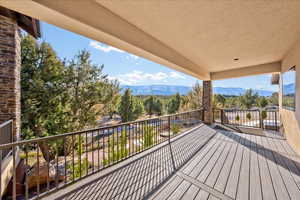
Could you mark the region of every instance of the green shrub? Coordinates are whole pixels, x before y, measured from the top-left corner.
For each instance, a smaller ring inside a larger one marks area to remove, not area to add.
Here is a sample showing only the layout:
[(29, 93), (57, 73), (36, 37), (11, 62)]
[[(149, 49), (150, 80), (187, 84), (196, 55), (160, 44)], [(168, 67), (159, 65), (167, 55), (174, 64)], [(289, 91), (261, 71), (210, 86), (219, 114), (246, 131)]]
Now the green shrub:
[(77, 155), (82, 155), (83, 153), (83, 148), (84, 150), (83, 145), (83, 139), (81, 135), (79, 135), (77, 136), (76, 149)]
[[(76, 149), (78, 161), (74, 164), (74, 168), (73, 170), (73, 164), (68, 165), (67, 167), (71, 172), (72, 175), (73, 171), (74, 170), (74, 177), (75, 179), (85, 175), (87, 171), (90, 166), (90, 163), (89, 163), (87, 158), (82, 158), (84, 159), (80, 160), (79, 159), (83, 153), (83, 140), (82, 136), (79, 135), (77, 136)], [(73, 175), (70, 176), (73, 177)]]
[(181, 127), (182, 128), (180, 124), (175, 124), (171, 126), (171, 130), (173, 134), (177, 134), (181, 131)]
[(126, 132), (124, 129), (121, 133), (118, 143), (116, 139), (112, 140), (109, 141), (108, 148), (108, 158), (104, 159), (104, 165), (108, 165), (109, 164), (120, 160), (128, 156), (127, 141), (127, 137)]
[(238, 114), (235, 118), (236, 121), (239, 121), (240, 120), (240, 116)]
[[(38, 156), (37, 152), (35, 151), (31, 151), (29, 152), (28, 152), (27, 156), (29, 157), (27, 158), (32, 158), (36, 159), (37, 157), (37, 156), (41, 157), (44, 155), (40, 152)], [(20, 154), (20, 158), (22, 159), (26, 159), (26, 154), (27, 153), (23, 152), (21, 153)]]
[[(78, 160), (74, 165), (74, 176), (75, 179), (85, 175), (87, 171), (87, 170), (90, 166), (90, 164), (87, 159), (88, 158), (85, 158), (80, 161)], [(73, 177), (73, 165), (71, 164), (70, 163), (67, 167), (70, 171), (71, 173), (71, 175), (70, 179), (71, 178)]]
[(263, 120), (267, 118), (267, 113), (264, 109), (261, 113), (261, 116), (262, 120)]
[(147, 148), (153, 145), (154, 143), (154, 131), (153, 127), (146, 127), (144, 128), (143, 139), (143, 147), (146, 148)]
[(250, 120), (251, 120), (251, 113), (247, 113), (246, 116), (247, 119)]

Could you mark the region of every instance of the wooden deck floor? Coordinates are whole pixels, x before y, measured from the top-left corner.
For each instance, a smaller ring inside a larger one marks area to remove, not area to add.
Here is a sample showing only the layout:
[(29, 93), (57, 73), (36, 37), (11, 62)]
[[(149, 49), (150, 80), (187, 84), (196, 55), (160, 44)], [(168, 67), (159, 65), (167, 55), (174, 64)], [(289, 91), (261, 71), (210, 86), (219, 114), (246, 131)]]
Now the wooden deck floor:
[(257, 200), (262, 199), (267, 200), (278, 199), (282, 200), (295, 199), (300, 199), (300, 159), (285, 140), (245, 134), (214, 130), (207, 126), (203, 125), (198, 128), (173, 140), (170, 145), (166, 143), (140, 155), (132, 158), (106, 172), (101, 172), (64, 189), (48, 197), (48, 199), (166, 199), (201, 199), (205, 200), (218, 199), (253, 199)]

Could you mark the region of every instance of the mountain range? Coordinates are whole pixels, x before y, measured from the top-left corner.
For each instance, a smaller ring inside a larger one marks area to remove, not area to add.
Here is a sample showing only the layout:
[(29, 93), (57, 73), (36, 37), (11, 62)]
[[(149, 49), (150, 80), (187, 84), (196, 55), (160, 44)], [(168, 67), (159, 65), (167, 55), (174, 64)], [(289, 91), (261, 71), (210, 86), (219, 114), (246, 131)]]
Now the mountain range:
[[(126, 85), (122, 85), (121, 88), (121, 92), (124, 92), (127, 88), (131, 89), (133, 95), (173, 95), (177, 93), (184, 95), (188, 94), (189, 91), (191, 91), (192, 87), (187, 86), (171, 85), (142, 85), (136, 86)], [(216, 94), (228, 95), (237, 96), (241, 95), (245, 93), (247, 89), (243, 88), (219, 87), (214, 87), (212, 91)], [(258, 93), (259, 96), (270, 96), (272, 95), (273, 91), (263, 90), (253, 89), (254, 93)]]
[(283, 84), (283, 92), (285, 95), (294, 94), (295, 92), (295, 83), (291, 83), (289, 84)]

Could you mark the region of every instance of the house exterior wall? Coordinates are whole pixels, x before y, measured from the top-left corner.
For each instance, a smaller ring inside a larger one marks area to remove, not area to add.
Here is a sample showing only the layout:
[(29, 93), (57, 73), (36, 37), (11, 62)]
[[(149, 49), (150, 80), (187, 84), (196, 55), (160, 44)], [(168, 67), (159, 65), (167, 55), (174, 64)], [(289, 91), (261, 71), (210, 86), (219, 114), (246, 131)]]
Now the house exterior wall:
[(289, 143), (299, 155), (300, 153), (300, 41), (298, 41), (290, 50), (285, 56), (281, 64), (281, 72), (285, 72), (289, 70), (291, 67), (296, 66), (296, 98), (295, 103), (296, 101), (296, 107), (295, 111), (288, 110), (282, 108), (282, 80), (280, 80), (280, 91), (279, 95), (280, 113), (283, 126), (285, 133), (285, 135)]
[(17, 23), (13, 20), (9, 18), (0, 15), (0, 124), (8, 120), (13, 119), (14, 121), (14, 133), (15, 139), (19, 139), (20, 131), (20, 118), (21, 114), (20, 97), (20, 75), (21, 59), (20, 34), (19, 29)]
[[(20, 79), (21, 57), (20, 35), (19, 28), (15, 20), (5, 17), (0, 15), (0, 124), (8, 120), (12, 119), (14, 120), (13, 127), (13, 136), (15, 140), (18, 140), (20, 136), (21, 113), (20, 98)], [(0, 195), (4, 195), (3, 194), (15, 170), (13, 167), (13, 159), (11, 155), (2, 161), (1, 169), (1, 174), (2, 174)], [(16, 166), (19, 161), (19, 156), (16, 156)]]

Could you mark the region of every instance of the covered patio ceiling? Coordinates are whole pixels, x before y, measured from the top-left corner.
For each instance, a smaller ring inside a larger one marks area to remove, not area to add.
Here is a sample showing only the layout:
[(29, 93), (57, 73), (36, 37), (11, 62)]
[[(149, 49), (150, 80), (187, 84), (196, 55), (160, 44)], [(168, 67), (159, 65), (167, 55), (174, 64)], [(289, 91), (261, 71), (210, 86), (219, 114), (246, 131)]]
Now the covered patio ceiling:
[(300, 1), (292, 0), (280, 0), (270, 1), (256, 0), (252, 1), (232, 0), (201, 1), (161, 0), (109, 0), (66, 0), (62, 1), (44, 0), (22, 0), (18, 1), (6, 0), (0, 0), (0, 5), (57, 26), (113, 46), (172, 68), (189, 74), (203, 80), (213, 80), (268, 73), (281, 72), (281, 61), (285, 55), (300, 38)]

